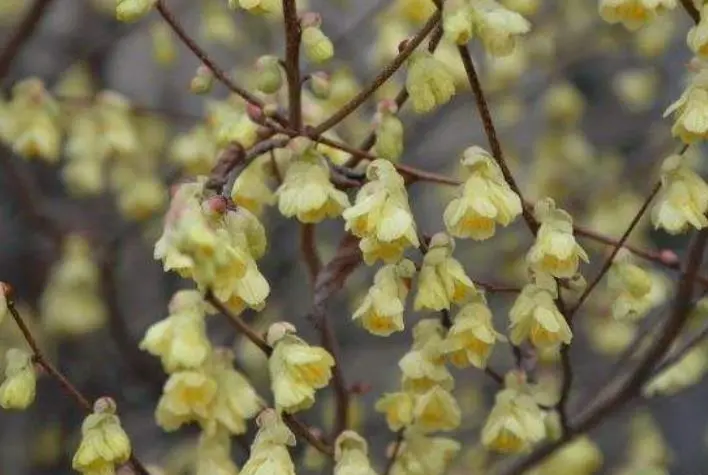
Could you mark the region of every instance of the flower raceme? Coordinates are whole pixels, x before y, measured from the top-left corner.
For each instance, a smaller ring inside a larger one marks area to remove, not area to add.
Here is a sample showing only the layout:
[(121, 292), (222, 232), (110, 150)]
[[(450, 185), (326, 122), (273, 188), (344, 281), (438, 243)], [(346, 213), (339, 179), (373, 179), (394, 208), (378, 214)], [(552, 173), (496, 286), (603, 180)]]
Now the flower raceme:
[(546, 437), (546, 428), (544, 422), (544, 414), (530, 394), (529, 389), (525, 382), (525, 376), (511, 373), (505, 377), (505, 389), (498, 392), (495, 398), (495, 403), (488, 417), (482, 430), (482, 443), (486, 448), (503, 453), (520, 453), (542, 440)]
[(389, 265), (398, 262), (407, 248), (412, 247), (418, 248), (420, 244), (418, 239), (416, 225), (408, 203), (408, 197), (403, 179), (389, 161), (378, 159), (369, 164), (366, 171), (368, 181), (357, 193), (355, 204), (344, 211), (342, 215), (347, 223), (345, 229), (361, 239), (359, 246), (362, 251), (365, 262), (369, 265), (380, 259)]
[(328, 384), (332, 374), (332, 368), (335, 364), (334, 359), (324, 348), (311, 346), (295, 335), (295, 327), (286, 322), (272, 324), (268, 331), (267, 341), (274, 349), (268, 361), (268, 365), (271, 378), (271, 386), (274, 396), (276, 410), (288, 413), (294, 413), (310, 407), (315, 403), (315, 391), (324, 387)]
[(621, 23), (630, 30), (637, 30), (656, 17), (668, 10), (675, 8), (677, 4), (676, 0), (600, 0), (599, 5), (599, 12), (601, 17), (606, 21), (610, 23)]
[(330, 174), (328, 165), (324, 157), (314, 147), (314, 145), (308, 138), (299, 138), (291, 141), (294, 156), (286, 172), (282, 183), (276, 192), (280, 212), (286, 217), (295, 217), (303, 223), (316, 223), (328, 218), (339, 216), (343, 210), (350, 206), (349, 199), (345, 193), (336, 189), (330, 180)]
[(115, 473), (117, 467), (128, 461), (131, 455), (131, 444), (121, 425), (120, 421), (116, 413), (116, 404), (109, 398), (99, 398), (94, 405), (93, 413), (86, 417), (81, 428), (81, 442), (73, 458), (72, 464), (74, 469), (86, 475), (94, 475)]
[(708, 208), (708, 186), (703, 179), (687, 166), (681, 155), (671, 155), (663, 162), (661, 170), (661, 191), (652, 210), (651, 218), (655, 228), (661, 228), (671, 234), (679, 234), (687, 230), (691, 226), (697, 229), (702, 229), (708, 225), (708, 219), (704, 216)]
[(532, 271), (549, 274), (557, 278), (571, 278), (577, 273), (580, 259), (588, 263), (588, 256), (582, 247), (577, 243), (573, 234), (573, 224), (572, 217), (563, 210), (556, 208), (553, 199), (545, 198), (536, 203), (535, 210), (535, 216), (540, 225), (535, 242), (527, 254), (526, 259)]
[(460, 262), (452, 257), (454, 249), (454, 240), (444, 233), (437, 233), (431, 239), (421, 267), (418, 283), (418, 288), (414, 303), (414, 309), (449, 310), (452, 304), (462, 304), (477, 291), (474, 284), (465, 272)]
[(536, 347), (541, 349), (548, 348), (554, 348), (561, 344), (570, 344), (572, 337), (572, 332), (565, 319), (558, 309), (555, 303), (557, 293), (555, 282), (551, 279), (547, 282), (538, 279), (536, 283), (530, 283), (525, 286), (515, 301), (509, 313), (510, 321), (510, 339), (513, 344), (518, 345), (527, 339)]
[(211, 290), (217, 298), (235, 311), (240, 311), (247, 307), (258, 309), (262, 308), (270, 291), (269, 285), (259, 270), (255, 261), (264, 255), (266, 246), (265, 230), (256, 217), (244, 208), (228, 209), (221, 197), (202, 198), (203, 181), (180, 185), (173, 198), (166, 217), (164, 232), (156, 244), (154, 254), (156, 259), (162, 260), (165, 270), (174, 270), (184, 277), (192, 278), (201, 291)]
[(490, 154), (483, 149), (475, 146), (465, 150), (461, 162), (470, 174), (463, 185), (458, 189), (458, 196), (449, 203), (445, 210), (443, 217), (448, 232), (453, 236), (460, 238), (471, 238), (477, 240), (483, 240), (493, 236), (495, 232), (495, 225), (508, 226), (522, 211), (521, 201), (517, 194), (512, 191), (504, 178), (501, 170)]
[(472, 365), (477, 368), (484, 369), (496, 341), (504, 341), (505, 337), (496, 331), (493, 326), (491, 311), (487, 305), (484, 295), (480, 292), (461, 308), (454, 318), (453, 325), (449, 330), (445, 340), (444, 351), (448, 360), (457, 367), (462, 368)]
[(379, 269), (374, 278), (374, 282), (363, 301), (354, 313), (352, 318), (360, 323), (371, 334), (379, 336), (388, 336), (395, 332), (403, 331), (404, 327), (403, 315), (405, 308), (406, 298), (411, 285), (411, 279), (415, 273), (415, 265), (409, 259), (404, 259), (397, 263), (386, 265)]

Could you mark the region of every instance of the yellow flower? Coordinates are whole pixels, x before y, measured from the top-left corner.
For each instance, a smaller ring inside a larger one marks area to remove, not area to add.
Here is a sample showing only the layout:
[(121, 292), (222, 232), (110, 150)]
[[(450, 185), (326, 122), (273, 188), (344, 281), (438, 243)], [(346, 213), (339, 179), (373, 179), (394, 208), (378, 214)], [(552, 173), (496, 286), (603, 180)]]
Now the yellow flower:
[(115, 403), (109, 398), (101, 398), (96, 401), (93, 413), (86, 417), (81, 428), (82, 436), (80, 444), (73, 458), (72, 465), (74, 469), (87, 475), (96, 475), (114, 473), (116, 466), (127, 462), (131, 455), (131, 444), (121, 425), (118, 417), (115, 413), (116, 409)]
[(376, 471), (371, 467), (368, 455), (368, 444), (360, 435), (355, 432), (350, 430), (346, 430), (339, 434), (335, 442), (335, 449), (334, 458), (335, 460), (334, 475), (376, 475)]
[(411, 424), (413, 420), (414, 398), (412, 394), (407, 392), (398, 392), (394, 393), (386, 393), (375, 403), (375, 411), (384, 413), (388, 426), (391, 431), (397, 431)]
[(602, 467), (603, 461), (603, 455), (600, 449), (591, 439), (586, 436), (580, 436), (561, 448), (540, 464), (538, 468), (532, 470), (528, 475), (564, 475), (568, 474), (579, 475), (592, 475), (599, 472)]
[(536, 219), (541, 223), (535, 241), (527, 254), (526, 259), (529, 265), (534, 271), (546, 273), (558, 278), (570, 278), (578, 272), (579, 262), (581, 260), (588, 262), (587, 252), (577, 243), (573, 234), (572, 218), (568, 213), (556, 207), (552, 199), (546, 198), (537, 203), (535, 209)]
[(128, 22), (134, 22), (147, 15), (157, 2), (157, 0), (118, 0), (116, 7), (116, 17), (119, 21)]
[(461, 304), (477, 291), (471, 279), (467, 276), (463, 267), (452, 255), (454, 248), (454, 240), (444, 233), (437, 233), (431, 239), (421, 267), (417, 292), (414, 303), (415, 310), (424, 309), (437, 310), (450, 309), (451, 303)]
[(424, 392), (437, 384), (447, 390), (453, 389), (454, 380), (444, 364), (444, 357), (443, 353), (444, 343), (443, 337), (445, 331), (438, 319), (422, 319), (414, 328), (413, 333), (414, 341), (411, 350), (402, 357), (398, 364), (402, 374), (402, 384), (405, 391)]
[(214, 378), (202, 371), (191, 370), (178, 372), (171, 374), (164, 387), (162, 396), (158, 403), (155, 415), (157, 424), (166, 431), (174, 431), (184, 424), (192, 421), (207, 420), (211, 417), (212, 404), (217, 393), (218, 385)]
[(677, 101), (670, 105), (664, 113), (664, 118), (672, 114), (674, 118), (674, 123), (672, 127), (672, 135), (679, 138), (685, 143), (690, 144), (699, 140), (705, 140), (708, 136), (708, 72), (704, 67), (699, 72), (693, 76), (691, 84), (688, 87), (682, 94)]
[(207, 103), (207, 121), (219, 147), (227, 147), (234, 142), (238, 143), (245, 148), (249, 148), (255, 143), (258, 138), (258, 125), (249, 118), (244, 106), (237, 99), (233, 97), (223, 101), (212, 101)]
[(642, 317), (653, 305), (651, 294), (654, 283), (650, 274), (634, 263), (631, 254), (623, 248), (615, 258), (613, 264), (608, 273), (608, 287), (612, 291), (614, 298), (612, 305), (612, 316), (617, 319), (637, 319)]
[(636, 30), (640, 28), (655, 17), (665, 11), (676, 7), (676, 0), (600, 0), (599, 7), (600, 16), (609, 23), (621, 23), (630, 30)]
[(345, 193), (336, 189), (330, 180), (329, 168), (324, 158), (313, 148), (311, 143), (298, 145), (306, 148), (300, 153), (296, 154), (294, 160), (289, 166), (282, 183), (276, 192), (280, 212), (286, 217), (296, 216), (298, 220), (304, 223), (316, 223), (328, 218), (339, 216), (343, 210), (349, 207), (349, 200)]
[(217, 148), (214, 140), (208, 129), (203, 125), (198, 125), (187, 132), (176, 137), (175, 138), (169, 148), (169, 157), (170, 161), (182, 167), (191, 176), (195, 176), (201, 174), (207, 174), (215, 164), (217, 155)]
[(708, 186), (703, 179), (685, 164), (681, 156), (677, 155), (671, 155), (662, 163), (661, 191), (652, 210), (651, 216), (655, 229), (662, 228), (670, 234), (679, 234), (687, 230), (690, 225), (700, 230), (708, 225), (708, 220), (704, 215), (708, 209)]
[(519, 453), (526, 450), (536, 443), (544, 439), (546, 435), (546, 428), (544, 424), (544, 415), (542, 411), (528, 392), (523, 381), (521, 385), (511, 384), (509, 380), (514, 376), (506, 375), (506, 388), (498, 392), (495, 398), (495, 403), (488, 417), (482, 430), (482, 443), (486, 448), (503, 453)]
[(586, 102), (581, 92), (574, 86), (570, 83), (565, 81), (553, 85), (548, 89), (543, 98), (543, 104), (545, 116), (551, 121), (557, 124), (566, 126), (577, 124), (579, 120), (582, 116), (586, 106)]
[(432, 0), (396, 0), (394, 7), (397, 13), (402, 16), (408, 21), (416, 23), (421, 23), (428, 19), (435, 11), (435, 5)]
[(100, 271), (92, 256), (90, 244), (82, 237), (78, 235), (68, 235), (63, 244), (61, 258), (51, 269), (48, 282), (40, 301), (40, 308), (44, 325), (51, 332), (63, 335), (80, 335), (94, 331), (105, 324), (107, 317), (105, 305), (99, 292)]
[(273, 352), (269, 360), (269, 370), (271, 377), (271, 385), (274, 395), (276, 408), (290, 414), (311, 407), (314, 403), (315, 391), (324, 387), (328, 384), (332, 374), (332, 368), (335, 363), (333, 358), (324, 348), (311, 346), (294, 334), (295, 329), (292, 325), (282, 322), (271, 325), (268, 334), (268, 344), (273, 347)]
[(228, 432), (224, 430), (219, 430), (215, 433), (211, 434), (203, 431), (199, 438), (196, 451), (195, 470), (195, 475), (238, 475), (238, 469), (231, 459), (231, 440)]
[(414, 419), (415, 429), (425, 433), (439, 431), (450, 431), (455, 429), (460, 425), (461, 419), (461, 412), (456, 400), (448, 391), (439, 386), (434, 386), (423, 394), (416, 396), (415, 404), (413, 413)]
[(518, 36), (529, 32), (531, 25), (525, 18), (515, 11), (507, 9), (494, 0), (477, 0), (472, 3), (472, 18), (476, 33), (481, 39), (485, 49), (491, 56), (506, 56), (512, 53), (515, 49)]
[(404, 129), (403, 124), (396, 114), (398, 109), (395, 101), (389, 100), (385, 100), (380, 102), (377, 108), (377, 112), (374, 118), (374, 126), (375, 138), (374, 151), (376, 155), (382, 158), (393, 162), (397, 162), (403, 152), (404, 144)]
[(693, 53), (702, 58), (708, 58), (708, 8), (704, 5), (701, 10), (700, 22), (689, 30), (687, 37), (687, 44)]
[(395, 332), (403, 331), (404, 327), (403, 315), (405, 307), (405, 302), (410, 286), (410, 280), (415, 272), (415, 266), (410, 260), (404, 259), (398, 263), (384, 266), (376, 273), (373, 284), (359, 308), (354, 312), (353, 319), (360, 322), (363, 327), (372, 334), (379, 336), (388, 336)]
[(445, 64), (441, 62), (429, 52), (418, 50), (411, 54), (408, 60), (408, 73), (406, 79), (406, 88), (412, 101), (415, 112), (420, 113), (430, 112), (437, 107), (445, 104), (450, 101), (455, 92), (454, 78)]
[(332, 42), (322, 31), (318, 25), (312, 26), (305, 26), (302, 31), (302, 38), (303, 50), (307, 58), (314, 63), (322, 63), (327, 61), (333, 57), (334, 53), (334, 46)]
[(235, 203), (247, 209), (251, 212), (257, 215), (261, 215), (264, 206), (271, 206), (277, 201), (274, 193), (269, 186), (269, 175), (265, 168), (271, 166), (269, 157), (265, 155), (257, 158), (243, 169), (235, 181), (231, 192), (231, 196)]
[(215, 352), (211, 364), (210, 373), (218, 385), (217, 393), (210, 411), (211, 418), (204, 424), (208, 432), (213, 433), (222, 427), (232, 434), (241, 434), (246, 432), (247, 428), (246, 422), (257, 415), (263, 407), (264, 403), (255, 390), (244, 376), (233, 368), (233, 353), (225, 349), (220, 349)]
[(572, 332), (564, 317), (559, 311), (554, 301), (557, 295), (554, 288), (531, 283), (526, 285), (515, 301), (510, 311), (510, 339), (513, 344), (518, 345), (525, 340), (530, 340), (533, 345), (540, 349), (557, 347), (561, 343), (570, 344), (572, 337)]
[(292, 432), (288, 429), (274, 410), (265, 408), (257, 418), (259, 430), (251, 447), (251, 453), (240, 474), (245, 475), (268, 475), (272, 474), (295, 475), (295, 468), (286, 446), (295, 446), (295, 438)]
[(125, 186), (118, 190), (118, 208), (122, 215), (128, 219), (139, 221), (145, 220), (152, 217), (157, 211), (161, 210), (167, 199), (167, 192), (164, 185), (158, 177), (149, 174), (140, 176), (132, 173), (134, 179), (132, 181), (131, 186)]
[(495, 331), (492, 321), (492, 314), (486, 302), (484, 295), (480, 293), (472, 301), (461, 308), (455, 317), (453, 325), (449, 330), (444, 345), (444, 351), (449, 361), (457, 367), (462, 368), (472, 365), (481, 369), (485, 368), (494, 345), (498, 341), (505, 341), (504, 336)]
[(449, 0), (443, 4), (443, 25), (445, 37), (457, 44), (463, 45), (467, 43), (474, 34), (474, 25), (472, 19), (472, 8), (471, 3), (467, 0)]
[(442, 437), (429, 437), (415, 430), (406, 432), (405, 438), (391, 471), (391, 475), (441, 475), (446, 472), (451, 462), (462, 446), (456, 441)]
[(448, 232), (453, 236), (461, 238), (471, 237), (476, 240), (484, 240), (494, 235), (496, 223), (507, 227), (522, 211), (521, 199), (510, 188), (506, 182), (500, 169), (490, 154), (480, 147), (471, 147), (465, 150), (462, 160), (462, 165), (471, 173), (463, 185), (459, 188), (458, 197), (452, 200), (446, 208), (443, 217)]
[(643, 389), (643, 394), (648, 397), (660, 395), (672, 395), (698, 383), (708, 371), (708, 359), (705, 346), (699, 346), (686, 353), (683, 357), (650, 380)]
[(234, 9), (240, 7), (255, 15), (260, 15), (277, 11), (278, 5), (278, 0), (229, 0), (229, 6)]
[(389, 264), (398, 262), (406, 248), (419, 246), (416, 227), (408, 202), (408, 198), (403, 179), (390, 162), (380, 159), (369, 163), (367, 170), (368, 182), (357, 192), (356, 203), (342, 213), (346, 223), (346, 230), (361, 238), (360, 247), (364, 255), (364, 261), (371, 266), (378, 258)]
[(125, 96), (113, 91), (103, 91), (96, 95), (96, 103), (94, 107), (94, 112), (101, 127), (101, 135), (104, 146), (109, 154), (122, 158), (134, 155), (141, 150), (139, 132), (134, 120), (132, 109), (130, 102)]
[(6, 367), (4, 372), (5, 378), (0, 387), (0, 407), (7, 409), (12, 409), (21, 410), (25, 409), (34, 401), (36, 393), (36, 373), (32, 355), (22, 350), (11, 348), (6, 352)]

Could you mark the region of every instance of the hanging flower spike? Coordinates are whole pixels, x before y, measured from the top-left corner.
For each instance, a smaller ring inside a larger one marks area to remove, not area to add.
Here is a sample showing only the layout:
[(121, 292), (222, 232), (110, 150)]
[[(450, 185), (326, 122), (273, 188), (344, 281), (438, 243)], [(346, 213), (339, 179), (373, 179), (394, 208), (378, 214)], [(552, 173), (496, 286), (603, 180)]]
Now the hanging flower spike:
[(486, 448), (503, 453), (520, 453), (546, 438), (546, 429), (544, 423), (544, 414), (532, 397), (526, 384), (525, 374), (517, 372), (511, 372), (505, 376), (505, 389), (498, 392), (495, 398), (495, 403), (488, 417), (482, 430), (482, 443)]
[(453, 236), (460, 238), (471, 238), (477, 240), (483, 240), (492, 237), (495, 233), (496, 223), (507, 227), (522, 211), (522, 205), (519, 196), (513, 192), (505, 180), (501, 170), (492, 156), (482, 148), (474, 146), (465, 150), (461, 161), (463, 165), (470, 173), (464, 184), (459, 188), (458, 197), (452, 200), (446, 208), (443, 217), (448, 232)]
[(555, 283), (551, 278), (549, 282), (542, 282), (538, 278), (536, 283), (528, 283), (522, 290), (510, 310), (510, 341), (517, 346), (527, 339), (538, 349), (547, 349), (556, 347), (560, 344), (570, 344), (572, 337), (572, 332), (565, 319), (556, 306), (555, 301), (557, 296)]
[(661, 191), (652, 210), (651, 218), (655, 229), (661, 228), (671, 234), (679, 234), (684, 232), (691, 226), (697, 229), (702, 229), (708, 225), (708, 220), (704, 215), (708, 209), (708, 186), (705, 181), (685, 164), (682, 155), (671, 155), (663, 162), (661, 170)]
[(556, 208), (553, 199), (545, 198), (536, 203), (535, 210), (535, 216), (540, 225), (535, 241), (525, 258), (532, 269), (537, 272), (549, 274), (557, 278), (570, 278), (578, 272), (579, 262), (581, 260), (588, 262), (587, 252), (577, 243), (573, 234), (572, 217), (563, 210)]
[(368, 444), (360, 435), (355, 432), (350, 430), (346, 430), (339, 434), (335, 442), (335, 451), (334, 456), (335, 462), (334, 475), (376, 475), (376, 471), (371, 466), (368, 455)]
[(635, 320), (645, 315), (652, 305), (652, 288), (654, 284), (652, 277), (649, 273), (634, 263), (631, 253), (625, 249), (621, 249), (617, 254), (608, 273), (608, 287), (615, 296), (612, 306), (612, 314), (615, 319), (622, 320)]
[(116, 413), (116, 404), (112, 399), (104, 397), (97, 400), (94, 405), (93, 412), (84, 421), (81, 428), (82, 436), (80, 444), (73, 458), (72, 465), (75, 470), (87, 475), (115, 473), (115, 469), (128, 461), (131, 455), (131, 444), (121, 425), (120, 421)]
[(486, 368), (487, 362), (496, 341), (505, 341), (505, 337), (494, 329), (492, 321), (492, 313), (488, 306), (483, 293), (479, 292), (473, 297), (471, 301), (463, 306), (454, 318), (454, 322), (447, 335), (444, 345), (444, 351), (449, 361), (458, 368), (464, 368), (471, 365), (480, 369)]
[(460, 305), (476, 292), (474, 284), (466, 274), (464, 269), (460, 263), (451, 256), (454, 250), (454, 240), (445, 233), (437, 233), (431, 239), (421, 267), (418, 284), (418, 289), (415, 299), (414, 306), (415, 310), (426, 309), (439, 311), (445, 309), (449, 310), (452, 303)]
[(315, 148), (313, 142), (307, 138), (301, 137), (293, 140), (290, 145), (294, 152), (294, 157), (285, 174), (283, 182), (276, 192), (280, 212), (286, 217), (296, 217), (301, 223), (316, 223), (328, 218), (339, 216), (350, 204), (347, 195), (334, 187), (330, 180), (330, 171), (325, 159)]
[(226, 348), (219, 348), (214, 352), (210, 366), (210, 371), (218, 387), (211, 411), (211, 418), (202, 424), (207, 433), (215, 433), (224, 428), (228, 433), (237, 435), (245, 433), (247, 429), (247, 421), (255, 417), (264, 408), (265, 404), (245, 377), (233, 368), (234, 353)]
[(272, 409), (264, 409), (256, 420), (259, 428), (252, 445), (250, 455), (242, 469), (240, 475), (268, 475), (272, 474), (287, 475), (295, 475), (295, 470), (292, 460), (286, 446), (294, 446), (296, 442), (294, 435), (281, 420), (277, 412)]
[(370, 163), (367, 168), (367, 182), (357, 193), (355, 204), (344, 211), (342, 215), (346, 222), (346, 230), (361, 238), (359, 246), (363, 253), (364, 261), (369, 265), (380, 259), (389, 264), (399, 262), (406, 248), (413, 247), (418, 248), (420, 244), (418, 239), (416, 225), (408, 203), (408, 197), (403, 179), (392, 164), (386, 160), (378, 159)]
[(454, 379), (445, 366), (443, 350), (445, 330), (438, 319), (423, 319), (416, 324), (413, 331), (414, 342), (411, 350), (402, 357), (398, 364), (402, 374), (402, 385), (405, 390), (417, 393), (423, 393), (434, 386), (438, 385), (450, 391), (454, 386)]
[(454, 78), (444, 63), (427, 51), (415, 51), (409, 56), (407, 69), (406, 88), (412, 101), (415, 112), (422, 114), (430, 111), (449, 102), (455, 93), (455, 87)]
[(667, 10), (674, 9), (677, 4), (676, 0), (600, 0), (599, 5), (599, 12), (601, 17), (607, 22), (612, 24), (621, 23), (628, 29), (633, 31), (639, 29), (658, 15), (662, 14)]
[(36, 393), (36, 371), (32, 355), (24, 351), (14, 348), (10, 348), (6, 354), (5, 378), (0, 387), (0, 407), (7, 410), (24, 410), (34, 401)]
[(413, 412), (415, 429), (424, 433), (440, 431), (451, 431), (459, 427), (461, 420), (461, 411), (457, 402), (450, 392), (439, 386), (434, 386), (423, 394), (417, 395)]
[(332, 368), (335, 363), (333, 358), (324, 348), (311, 346), (295, 335), (295, 327), (287, 322), (281, 322), (272, 324), (268, 331), (267, 343), (274, 348), (268, 362), (271, 379), (271, 385), (274, 395), (276, 409), (290, 414), (311, 407), (315, 400), (315, 390), (326, 387), (332, 375)]
[(406, 297), (410, 288), (412, 278), (415, 273), (415, 265), (409, 259), (404, 259), (398, 263), (384, 266), (376, 273), (373, 284), (362, 303), (355, 312), (352, 318), (360, 323), (371, 334), (379, 336), (388, 336), (395, 332), (403, 331), (404, 327), (403, 314), (404, 314)]
[(384, 414), (386, 419), (387, 424), (391, 431), (397, 431), (411, 424), (413, 420), (414, 400), (413, 394), (406, 392), (397, 392), (393, 393), (386, 393), (375, 403), (375, 410)]
[(205, 318), (208, 308), (200, 292), (192, 290), (182, 290), (175, 293), (170, 302), (170, 313), (167, 318), (150, 326), (140, 344), (140, 348), (153, 355), (160, 357), (165, 371), (170, 373), (183, 369), (192, 369), (200, 367), (206, 360), (211, 351), (211, 345), (206, 334)]

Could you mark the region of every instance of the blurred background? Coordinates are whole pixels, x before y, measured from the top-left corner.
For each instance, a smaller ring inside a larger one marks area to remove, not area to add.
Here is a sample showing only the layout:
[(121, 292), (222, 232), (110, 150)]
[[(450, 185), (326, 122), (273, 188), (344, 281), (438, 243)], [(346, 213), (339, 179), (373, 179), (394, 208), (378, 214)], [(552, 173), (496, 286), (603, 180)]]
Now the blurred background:
[[(0, 280), (11, 283), (45, 350), (70, 379), (90, 397), (114, 396), (140, 459), (164, 467), (169, 474), (188, 473), (196, 430), (186, 429), (166, 435), (154, 423), (153, 412), (165, 378), (158, 360), (136, 348), (147, 326), (167, 316), (167, 303), (174, 292), (190, 284), (165, 272), (152, 256), (153, 243), (159, 238), (170, 183), (192, 175), (175, 143), (205, 121), (208, 99), (225, 99), (227, 90), (218, 84), (206, 97), (189, 93), (189, 84), (199, 63), (154, 13), (136, 24), (119, 24), (113, 17), (114, 0), (54, 0), (4, 80), (5, 91), (22, 78), (37, 77), (52, 91), (70, 128), (72, 114), (93, 101), (93, 94), (108, 90), (122, 94), (131, 103), (135, 125), (143, 133), (141, 154), (128, 170), (102, 163), (98, 177), (106, 182), (89, 192), (77, 185), (66, 156), (53, 163), (24, 160), (4, 145), (0, 151)], [(691, 19), (678, 7), (636, 32), (605, 24), (597, 13), (597, 0), (542, 2), (502, 1), (523, 11), (534, 27), (509, 58), (491, 59), (474, 43), (472, 49), (511, 168), (529, 201), (550, 195), (584, 227), (618, 239), (657, 180), (662, 159), (679, 148), (662, 113), (683, 91), (691, 55), (684, 41)], [(590, 434), (605, 454), (601, 473), (640, 473), (636, 467), (655, 467), (658, 473), (698, 475), (708, 466), (706, 442), (708, 384), (700, 382), (680, 392), (637, 401)], [(334, 41), (336, 58), (322, 68), (303, 62), (303, 71), (325, 70), (331, 74), (334, 93), (326, 102), (306, 94), (306, 117), (337, 108), (396, 54), (398, 42), (417, 31), (433, 7), (427, 0), (311, 0), (298, 6), (322, 13), (323, 31)], [(399, 388), (398, 362), (412, 342), (409, 330), (385, 339), (370, 335), (351, 321), (351, 314), (369, 286), (375, 269), (359, 267), (331, 304), (330, 312), (341, 347), (347, 382), (367, 389), (355, 397), (357, 428), (368, 437), (373, 458), (382, 465), (387, 444), (395, 438), (373, 406), (381, 393)], [(83, 415), (49, 378), (41, 379), (36, 403), (25, 413), (0, 412), (0, 474), (69, 474)], [(609, 317), (610, 294), (602, 283), (578, 316), (571, 354), (576, 376), (570, 407), (582, 407), (602, 385), (633, 337), (665, 315), (677, 274), (646, 264), (652, 271), (656, 296), (651, 310), (637, 323), (619, 323)], [(241, 84), (252, 85), (254, 61), (263, 54), (283, 55), (282, 20), (227, 9), (226, 0), (170, 0), (169, 7), (191, 35)], [(418, 116), (407, 107), (400, 114), (407, 130), (403, 163), (462, 179), (459, 157), (471, 145), (488, 146), (454, 46), (443, 42), (436, 54), (457, 74), (458, 96), (431, 115)], [(296, 240), (298, 224), (279, 215), (276, 208), (266, 207), (260, 215), (268, 231), (269, 253), (259, 264), (273, 289), (264, 312), (243, 314), (260, 330), (276, 319), (293, 322), (307, 341), (317, 342), (318, 334), (309, 320), (308, 280)], [(69, 309), (78, 308), (47, 292), (69, 234), (82, 236), (90, 245), (98, 271), (91, 291), (102, 297), (92, 310), (107, 315), (105, 323), (71, 332), (57, 330)], [(456, 254), (474, 280), (519, 288), (525, 280), (523, 257), (532, 240), (520, 220), (487, 242), (458, 242)], [(465, 414), (463, 426), (451, 436), (466, 442), (452, 473), (492, 473), (486, 464), (496, 461), (478, 450), (480, 428), (499, 386), (474, 369), (457, 372), (455, 394)], [(410, 188), (410, 202), (422, 233), (430, 234), (444, 229), (441, 214), (456, 188), (418, 182)], [(236, 347), (237, 363), (265, 395), (268, 385), (263, 358), (222, 319), (210, 316), (209, 329), (213, 343)], [(669, 249), (682, 256), (686, 240), (652, 232), (646, 218), (629, 241), (650, 250)], [(336, 129), (340, 138), (355, 145), (369, 132), (376, 102), (372, 100)], [(4, 45), (31, 4), (30, 0), (0, 0), (0, 43)], [(551, 402), (556, 394), (558, 367), (555, 355), (539, 355), (537, 378)], [(318, 240), (324, 260), (332, 257), (344, 228), (340, 218), (318, 225)], [(319, 404), (302, 416), (311, 425), (325, 428), (332, 424), (332, 395), (330, 389), (322, 391)], [(488, 293), (497, 329), (506, 329), (513, 292)], [(589, 281), (607, 254), (607, 247), (581, 238), (592, 259), (582, 270)], [(499, 344), (489, 364), (501, 373), (513, 367), (509, 345)], [(21, 342), (9, 318), (0, 328), (0, 351)], [(401, 70), (376, 94), (377, 99), (394, 97), (406, 77)], [(706, 170), (700, 146), (692, 146), (687, 155), (699, 172)], [(435, 316), (410, 310), (405, 316), (408, 329), (421, 318)], [(234, 460), (242, 464), (245, 451), (234, 443)], [(295, 456), (313, 458), (300, 443)], [(211, 161), (217, 157), (197, 147)]]

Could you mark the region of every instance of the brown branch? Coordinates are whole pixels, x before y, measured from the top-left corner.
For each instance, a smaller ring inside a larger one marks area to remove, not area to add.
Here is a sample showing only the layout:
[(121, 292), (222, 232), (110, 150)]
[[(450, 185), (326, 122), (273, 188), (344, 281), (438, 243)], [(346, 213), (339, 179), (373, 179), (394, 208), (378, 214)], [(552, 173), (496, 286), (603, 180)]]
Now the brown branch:
[(694, 22), (694, 23), (698, 24), (700, 22), (701, 18), (699, 10), (696, 7), (692, 0), (680, 0), (682, 5), (684, 9)]
[(295, 0), (282, 0), (284, 20), (286, 44), (286, 54), (284, 64), (288, 85), (288, 97), (289, 119), (290, 125), (297, 131), (301, 130), (302, 124), (301, 85), (299, 60), (300, 56), (300, 52), (301, 30)]
[[(484, 130), (490, 146), (492, 154), (499, 165), (502, 171), (504, 178), (512, 189), (521, 199), (525, 203), (520, 189), (514, 178), (508, 165), (504, 157), (500, 141), (498, 137), (491, 113), (472, 59), (466, 45), (459, 45), (458, 50), (469, 81), (482, 122)], [(529, 209), (524, 204), (523, 209), (523, 216), (531, 232), (535, 235), (538, 229), (538, 224)]]
[[(605, 417), (618, 410), (639, 393), (642, 386), (652, 374), (656, 364), (664, 355), (684, 326), (692, 308), (692, 292), (703, 258), (708, 238), (708, 230), (704, 229), (696, 234), (690, 246), (685, 262), (685, 269), (678, 284), (672, 312), (662, 327), (657, 333), (657, 338), (644, 353), (642, 359), (630, 374), (620, 381), (614, 390), (612, 382), (607, 385), (608, 391), (601, 391), (595, 403), (591, 405), (572, 422), (570, 428), (558, 440), (539, 447), (530, 454), (500, 473), (500, 475), (520, 475), (533, 467), (577, 436), (592, 429), (604, 421)], [(611, 389), (608, 395), (603, 396)]]
[(321, 260), (318, 254), (315, 238), (316, 238), (316, 228), (314, 224), (310, 223), (302, 223), (300, 226), (300, 246), (302, 256), (308, 270), (308, 274), (311, 284), (314, 286), (316, 280), (322, 265)]
[[(264, 104), (261, 100), (233, 81), (225, 71), (221, 69), (211, 57), (191, 38), (166, 5), (166, 0), (157, 0), (156, 9), (174, 32), (189, 50), (213, 73), (215, 77), (231, 91), (244, 99), (245, 101), (262, 109)], [(282, 124), (287, 124), (287, 120), (279, 114), (275, 114), (272, 118)]]
[(404, 430), (402, 429), (397, 431), (395, 440), (392, 447), (390, 456), (388, 457), (386, 465), (382, 475), (389, 475), (391, 472), (404, 442)]
[(10, 70), (14, 61), (20, 52), (25, 43), (32, 37), (52, 0), (36, 0), (11, 36), (9, 41), (0, 53), (0, 79), (4, 79)]
[(708, 324), (705, 324), (704, 326), (672, 352), (660, 363), (654, 371), (654, 375), (657, 375), (678, 362), (689, 352), (708, 337)]
[[(7, 303), (8, 310), (21, 332), (25, 340), (33, 353), (33, 361), (45, 372), (54, 379), (71, 398), (84, 410), (90, 413), (94, 411), (91, 403), (68, 379), (49, 361), (41, 350), (35, 338), (19, 313), (12, 298), (8, 298)], [(140, 475), (150, 475), (147, 470), (134, 454), (132, 453), (129, 461), (136, 473)], [(5, 289), (7, 295), (7, 285), (3, 284)]]
[(437, 10), (428, 20), (422, 29), (412, 38), (408, 41), (402, 50), (379, 74), (369, 85), (340, 109), (327, 119), (315, 127), (312, 131), (317, 135), (321, 134), (338, 124), (361, 106), (367, 100), (400, 68), (419, 45), (423, 42), (425, 38), (438, 24), (442, 14)]

